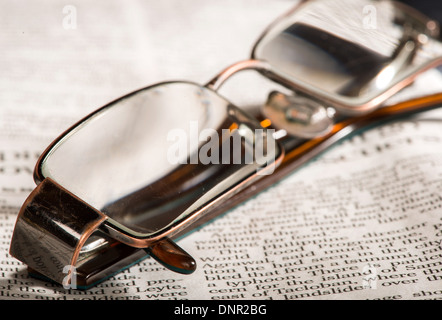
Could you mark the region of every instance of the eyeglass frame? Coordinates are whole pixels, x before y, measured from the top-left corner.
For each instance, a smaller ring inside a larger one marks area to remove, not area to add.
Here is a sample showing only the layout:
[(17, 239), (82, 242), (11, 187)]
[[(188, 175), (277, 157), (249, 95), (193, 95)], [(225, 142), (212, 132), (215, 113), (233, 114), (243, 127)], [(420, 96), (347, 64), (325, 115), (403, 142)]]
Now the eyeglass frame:
[[(275, 21), (263, 34), (254, 45), (251, 59), (234, 64), (221, 72), (203, 87), (216, 93), (225, 81), (238, 72), (245, 70), (256, 70), (266, 77), (295, 91), (300, 91), (334, 107), (339, 111), (350, 113), (352, 115), (334, 124), (330, 131), (325, 134), (301, 143), (298, 147), (290, 149), (282, 147), (279, 155), (274, 164), (277, 168), (277, 173), (254, 183), (254, 188), (249, 190), (242, 190), (229, 198), (229, 202), (215, 208), (202, 220), (195, 224), (197, 218), (202, 212), (193, 214), (181, 223), (174, 226), (168, 230), (148, 239), (140, 239), (128, 234), (114, 225), (106, 223), (108, 217), (103, 213), (88, 206), (82, 207), (83, 201), (44, 175), (41, 170), (43, 162), (57, 144), (82, 123), (92, 118), (100, 111), (131, 95), (143, 90), (148, 90), (151, 86), (135, 91), (108, 104), (85, 117), (62, 134), (47, 148), (37, 162), (34, 172), (34, 176), (37, 186), (23, 205), (20, 216), (28, 205), (43, 197), (40, 201), (47, 202), (47, 194), (53, 193), (63, 197), (70, 203), (77, 203), (82, 209), (77, 211), (85, 215), (63, 216), (58, 222), (64, 226), (68, 225), (73, 231), (62, 235), (64, 243), (76, 243), (56, 257), (69, 256), (60, 265), (72, 267), (65, 273), (54, 274), (42, 272), (37, 264), (28, 263), (30, 268), (60, 283), (67, 285), (72, 281), (73, 269), (83, 246), (90, 235), (97, 230), (105, 231), (105, 235), (109, 237), (108, 241), (120, 242), (127, 246), (134, 247), (112, 263), (126, 265), (145, 257), (145, 252), (140, 253), (139, 249), (144, 249), (150, 246), (149, 253), (158, 258), (162, 250), (168, 249), (186, 257), (187, 253), (170, 242), (166, 238), (178, 236), (216, 216), (273, 183), (299, 166), (319, 154), (337, 141), (370, 123), (377, 123), (382, 120), (433, 108), (442, 103), (442, 93), (401, 103), (397, 105), (379, 108), (380, 104), (413, 81), (423, 72), (442, 64), (442, 56), (421, 68), (416, 72), (386, 91), (375, 99), (357, 107), (343, 104), (339, 101), (302, 87), (273, 70), (271, 64), (256, 58), (255, 52), (258, 45), (262, 40), (275, 26), (298, 10), (300, 6), (309, 1), (302, 1), (299, 5)], [(17, 237), (24, 237), (24, 234), (16, 235), (23, 218), (19, 218), (17, 222), (11, 246), (11, 254), (21, 260), (30, 261), (21, 253), (23, 246), (17, 247)], [(52, 228), (56, 217), (44, 217), (37, 223), (42, 224), (45, 219), (51, 222)], [(190, 272), (194, 270), (194, 262), (188, 260)], [(39, 236), (45, 236), (52, 233), (48, 228), (48, 233), (44, 231)], [(28, 243), (34, 251), (36, 243)], [(24, 231), (29, 232), (28, 226), (22, 227)], [(42, 252), (48, 251), (46, 247), (42, 247)], [(164, 259), (158, 259), (164, 263)], [(168, 266), (174, 268), (173, 264)]]

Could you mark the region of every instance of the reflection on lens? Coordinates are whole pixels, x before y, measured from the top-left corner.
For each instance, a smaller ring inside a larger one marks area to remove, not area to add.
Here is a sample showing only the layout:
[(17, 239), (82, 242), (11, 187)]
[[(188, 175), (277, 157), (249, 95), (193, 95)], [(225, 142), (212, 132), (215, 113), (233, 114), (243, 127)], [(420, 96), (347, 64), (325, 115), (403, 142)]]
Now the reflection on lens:
[[(42, 163), (41, 172), (44, 177), (49, 177), (90, 205), (108, 215), (118, 227), (142, 236), (157, 232), (190, 216), (218, 197), (222, 196), (241, 183), (257, 173), (269, 163), (273, 163), (280, 152), (273, 138), (264, 133), (258, 122), (210, 90), (190, 83), (175, 82), (157, 85), (131, 94), (101, 109), (75, 127), (53, 147)], [(258, 140), (266, 146), (259, 149), (260, 159), (256, 158), (254, 145)], [(259, 137), (254, 132), (261, 130)]]
[(303, 4), (293, 13), (271, 28), (256, 46), (253, 54), (254, 58), (266, 61), (272, 65), (275, 73), (279, 76), (314, 92), (342, 102), (355, 101), (354, 104), (361, 104), (377, 97), (391, 87), (404, 79), (434, 58), (427, 56), (414, 61), (419, 48), (417, 39), (426, 29), (425, 21), (413, 17), (390, 1), (348, 0), (326, 1), (314, 0)]

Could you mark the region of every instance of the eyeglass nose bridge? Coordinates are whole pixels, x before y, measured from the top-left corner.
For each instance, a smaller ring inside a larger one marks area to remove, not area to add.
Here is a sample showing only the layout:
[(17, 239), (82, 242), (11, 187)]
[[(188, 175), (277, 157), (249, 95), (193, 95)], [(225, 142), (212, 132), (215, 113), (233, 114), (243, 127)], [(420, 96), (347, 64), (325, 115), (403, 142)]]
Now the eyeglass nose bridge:
[[(328, 134), (331, 130), (334, 122), (333, 117), (336, 113), (335, 109), (324, 104), (306, 94), (298, 94), (293, 87), (288, 86), (297, 98), (289, 97), (282, 93), (271, 92), (268, 97), (268, 101), (263, 105), (262, 110), (263, 115), (278, 129), (285, 132), (301, 138), (312, 138)], [(276, 75), (272, 70), (272, 66), (266, 61), (255, 59), (250, 59), (234, 64), (224, 69), (204, 86), (217, 92), (227, 80), (240, 71), (253, 70), (278, 83), (284, 84), (283, 79)], [(283, 107), (277, 100), (281, 100), (281, 96), (284, 96), (286, 102)], [(302, 123), (296, 119), (303, 119)], [(292, 116), (296, 114), (296, 118)]]
[(51, 180), (47, 178), (37, 186), (28, 198), (20, 211), (15, 227), (10, 250), (10, 254), (19, 260), (25, 262), (31, 269), (35, 270), (40, 274), (67, 287), (71, 287), (77, 261), (80, 254), (80, 250), (87, 240), (107, 218), (104, 214), (91, 208), (84, 203), (77, 200), (74, 196)]

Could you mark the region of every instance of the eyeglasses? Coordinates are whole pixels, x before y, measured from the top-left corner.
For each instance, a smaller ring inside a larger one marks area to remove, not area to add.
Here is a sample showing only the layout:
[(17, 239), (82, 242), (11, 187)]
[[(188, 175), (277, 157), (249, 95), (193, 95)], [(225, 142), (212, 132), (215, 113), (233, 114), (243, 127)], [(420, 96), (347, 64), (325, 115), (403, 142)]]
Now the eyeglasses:
[[(394, 118), (438, 107), (442, 102), (442, 93), (388, 106), (382, 106), (384, 101), (412, 82), (419, 74), (442, 63), (442, 45), (436, 38), (439, 32), (437, 24), (410, 8), (393, 2), (366, 0), (312, 0), (302, 2), (270, 26), (254, 46), (250, 60), (237, 63), (225, 69), (204, 86), (189, 82), (169, 82), (153, 85), (131, 93), (114, 101), (92, 113), (65, 132), (48, 147), (37, 162), (34, 176), (37, 186), (22, 206), (16, 224), (11, 244), (10, 254), (27, 264), (32, 275), (45, 277), (68, 287), (75, 281), (79, 288), (88, 288), (149, 255), (168, 268), (179, 273), (192, 273), (196, 267), (195, 260), (172, 240), (203, 224), (274, 183), (349, 134)], [(216, 92), (236, 72), (254, 69), (265, 77), (291, 90), (292, 95), (272, 91), (258, 115), (253, 115), (235, 106)], [(366, 12), (375, 12), (368, 20)]]

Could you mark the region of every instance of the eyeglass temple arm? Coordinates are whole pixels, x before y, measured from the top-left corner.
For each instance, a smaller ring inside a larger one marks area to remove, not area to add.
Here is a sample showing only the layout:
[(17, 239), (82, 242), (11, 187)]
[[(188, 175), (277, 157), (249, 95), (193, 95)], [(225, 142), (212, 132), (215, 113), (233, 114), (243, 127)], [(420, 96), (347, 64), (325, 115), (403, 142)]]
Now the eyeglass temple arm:
[(149, 255), (162, 265), (167, 268), (178, 273), (185, 274), (189, 274), (193, 273), (196, 269), (196, 263), (193, 257), (191, 256), (173, 241), (167, 238), (165, 238), (144, 249)]

